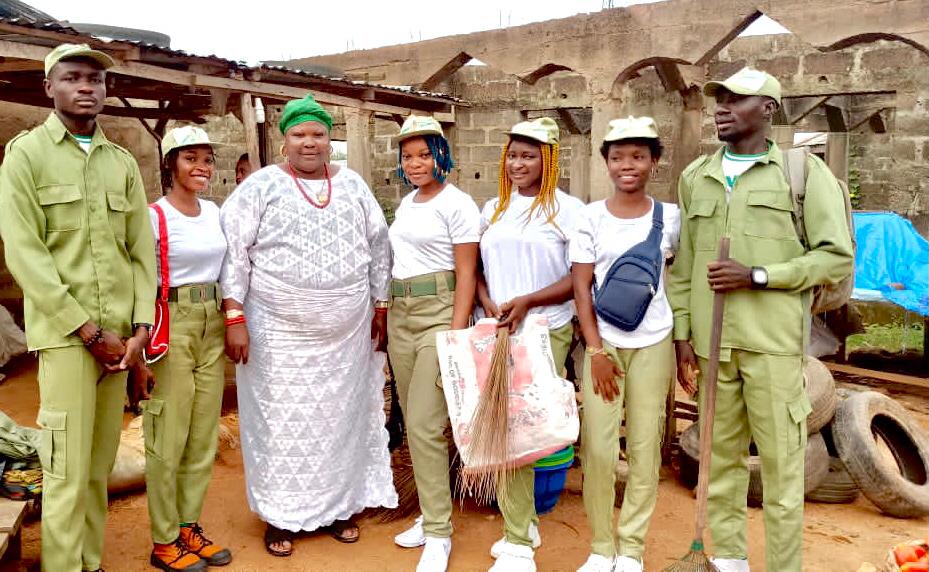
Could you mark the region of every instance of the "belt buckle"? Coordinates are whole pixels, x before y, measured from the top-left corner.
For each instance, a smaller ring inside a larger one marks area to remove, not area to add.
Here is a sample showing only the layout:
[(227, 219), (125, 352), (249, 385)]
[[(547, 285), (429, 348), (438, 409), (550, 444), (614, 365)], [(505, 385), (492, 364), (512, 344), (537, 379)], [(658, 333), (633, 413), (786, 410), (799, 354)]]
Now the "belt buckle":
[(191, 289), (191, 298), (192, 302), (196, 303), (200, 303), (204, 301), (205, 296), (204, 295), (203, 286), (197, 286)]
[(403, 284), (404, 292), (404, 296), (407, 297), (412, 297), (412, 283), (410, 282), (404, 282)]

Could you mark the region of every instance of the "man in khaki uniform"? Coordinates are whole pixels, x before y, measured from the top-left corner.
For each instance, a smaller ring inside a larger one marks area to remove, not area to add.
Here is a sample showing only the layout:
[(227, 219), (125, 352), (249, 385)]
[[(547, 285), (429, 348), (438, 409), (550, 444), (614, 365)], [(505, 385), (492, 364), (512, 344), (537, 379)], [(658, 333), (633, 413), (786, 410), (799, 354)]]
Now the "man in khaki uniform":
[[(726, 300), (709, 491), (709, 521), (716, 556), (714, 562), (721, 572), (748, 572), (746, 537), (747, 459), (750, 440), (754, 440), (762, 460), (767, 570), (782, 572), (801, 571), (806, 421), (811, 407), (803, 389), (802, 366), (812, 287), (841, 281), (853, 271), (853, 256), (842, 191), (827, 167), (813, 155), (807, 161), (804, 240), (799, 237), (792, 218), (793, 204), (789, 186), (782, 169), (784, 157), (777, 145), (765, 137), (767, 126), (780, 103), (781, 87), (775, 78), (763, 72), (745, 68), (723, 82), (708, 82), (703, 92), (716, 98), (715, 120), (719, 137), (726, 145), (711, 156), (699, 158), (685, 169), (678, 184), (682, 221), (680, 247), (668, 281), (668, 292), (675, 318), (674, 335), (680, 381), (687, 390), (695, 391), (693, 371), (705, 371), (709, 350), (713, 293), (726, 292)], [(730, 261), (716, 261), (719, 238), (731, 237)]]
[(45, 88), (56, 109), (43, 124), (9, 141), (0, 173), (0, 225), (8, 268), (24, 292), (28, 348), (39, 353), (40, 425), (43, 431), (40, 452), (43, 468), (42, 569), (54, 572), (100, 570), (107, 500), (107, 478), (113, 464), (120, 434), (127, 371), (141, 356), (154, 315), (155, 277), (154, 247), (145, 194), (137, 163), (127, 151), (108, 141), (95, 121), (105, 101), (105, 69), (114, 64), (107, 55), (83, 45), (64, 44), (54, 49), (45, 60)]

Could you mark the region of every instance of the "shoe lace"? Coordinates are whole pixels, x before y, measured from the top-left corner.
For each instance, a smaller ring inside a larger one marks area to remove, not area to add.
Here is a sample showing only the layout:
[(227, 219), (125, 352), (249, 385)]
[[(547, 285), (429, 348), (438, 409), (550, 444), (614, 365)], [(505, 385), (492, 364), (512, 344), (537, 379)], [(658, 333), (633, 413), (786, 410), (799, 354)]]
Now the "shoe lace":
[(196, 544), (195, 550), (200, 550), (214, 543), (203, 534), (203, 527), (195, 523), (187, 527), (184, 527), (190, 530), (190, 537), (188, 540), (188, 544)]
[(175, 552), (169, 555), (175, 557), (167, 564), (171, 565), (179, 561), (192, 552), (188, 548), (182, 539), (179, 536), (171, 545)]

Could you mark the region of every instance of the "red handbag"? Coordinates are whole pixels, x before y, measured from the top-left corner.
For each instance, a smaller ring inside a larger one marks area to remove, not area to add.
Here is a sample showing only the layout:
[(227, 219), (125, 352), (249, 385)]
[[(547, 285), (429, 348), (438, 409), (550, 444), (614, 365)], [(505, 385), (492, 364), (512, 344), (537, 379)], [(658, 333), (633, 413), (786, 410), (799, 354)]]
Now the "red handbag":
[(150, 208), (154, 210), (158, 218), (159, 240), (159, 252), (161, 283), (155, 305), (155, 317), (148, 343), (144, 351), (144, 356), (147, 363), (153, 363), (162, 358), (167, 353), (169, 345), (169, 323), (170, 325), (168, 301), (170, 286), (170, 273), (168, 259), (168, 236), (166, 218), (163, 210), (158, 204), (150, 204)]

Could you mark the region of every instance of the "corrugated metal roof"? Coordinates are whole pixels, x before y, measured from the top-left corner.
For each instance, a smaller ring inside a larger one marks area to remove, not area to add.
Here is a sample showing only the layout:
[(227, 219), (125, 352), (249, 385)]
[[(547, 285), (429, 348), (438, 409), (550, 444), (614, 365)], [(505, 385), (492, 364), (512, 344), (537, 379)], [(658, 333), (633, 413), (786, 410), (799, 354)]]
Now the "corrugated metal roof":
[(31, 22), (52, 21), (53, 17), (25, 3), (18, 0), (0, 0), (0, 18), (16, 18)]
[[(106, 42), (114, 41), (135, 46), (150, 52), (163, 54), (171, 57), (205, 59), (211, 60), (215, 63), (228, 67), (230, 71), (253, 72), (260, 73), (264, 70), (293, 74), (310, 79), (316, 79), (352, 87), (366, 87), (391, 91), (408, 95), (442, 99), (452, 103), (464, 103), (461, 99), (446, 94), (416, 90), (409, 86), (394, 86), (371, 83), (278, 65), (265, 65), (251, 66), (242, 61), (231, 60), (215, 55), (201, 55), (137, 40), (115, 40), (111, 38), (83, 33), (61, 21), (39, 22), (21, 18), (0, 18), (0, 22), (21, 27), (72, 35), (77, 42), (81, 38), (92, 38)], [(0, 38), (12, 35), (0, 33)]]

